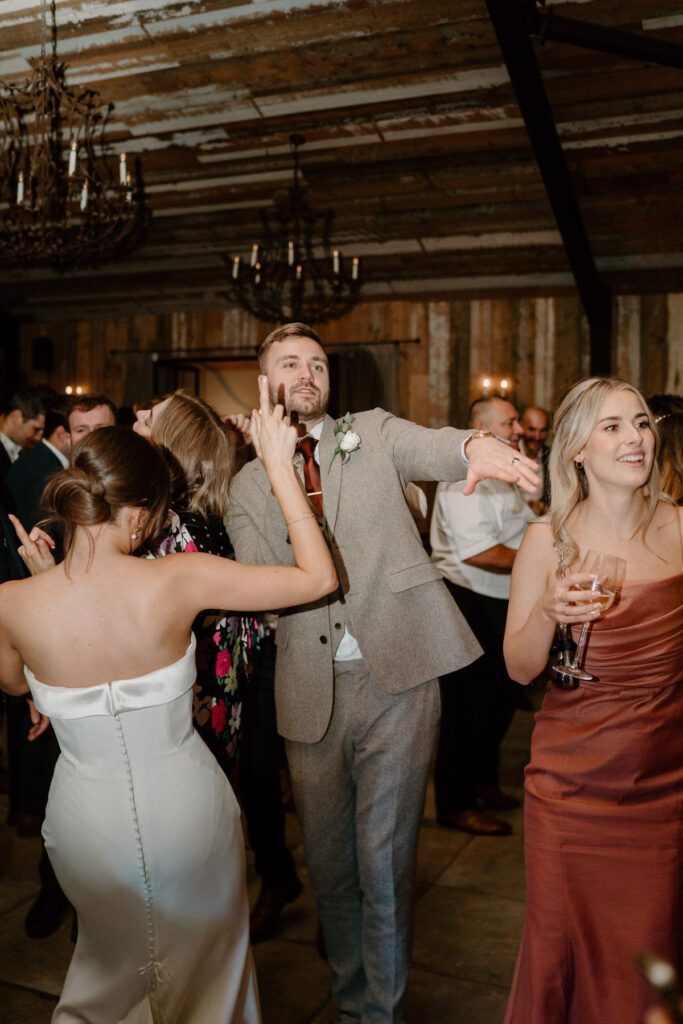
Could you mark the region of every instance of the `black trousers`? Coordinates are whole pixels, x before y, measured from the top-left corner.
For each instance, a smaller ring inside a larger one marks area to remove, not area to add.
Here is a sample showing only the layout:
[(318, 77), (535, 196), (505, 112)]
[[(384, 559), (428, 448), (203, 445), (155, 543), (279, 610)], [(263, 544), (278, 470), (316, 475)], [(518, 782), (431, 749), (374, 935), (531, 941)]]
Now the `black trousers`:
[[(8, 758), (10, 777), (10, 820), (16, 823), (17, 815), (26, 814), (44, 819), (49, 791), (56, 763), (60, 753), (59, 745), (52, 727), (35, 740), (29, 742), (27, 735), (31, 724), (28, 704), (25, 697), (7, 697), (7, 708)], [(42, 888), (61, 895), (61, 890), (46, 852), (43, 846), (38, 868)]]
[(248, 840), (255, 856), (256, 871), (265, 887), (288, 886), (297, 880), (297, 874), (293, 859), (285, 842), (285, 814), (281, 795), (280, 770), (285, 763), (284, 744), (277, 732), (274, 692), (275, 646), (272, 637), (266, 637), (259, 651), (255, 653), (253, 673), (246, 686), (243, 701), (243, 717), (244, 723), (239, 773), (241, 801), (246, 820)]
[(485, 653), (473, 664), (441, 678), (442, 715), (435, 770), (435, 793), (438, 813), (469, 809), (476, 806), (476, 786), (498, 786), (499, 748), (514, 713), (518, 695), (517, 686), (507, 674), (503, 657), (503, 641), (508, 601), (480, 595), (445, 581), (451, 593)]

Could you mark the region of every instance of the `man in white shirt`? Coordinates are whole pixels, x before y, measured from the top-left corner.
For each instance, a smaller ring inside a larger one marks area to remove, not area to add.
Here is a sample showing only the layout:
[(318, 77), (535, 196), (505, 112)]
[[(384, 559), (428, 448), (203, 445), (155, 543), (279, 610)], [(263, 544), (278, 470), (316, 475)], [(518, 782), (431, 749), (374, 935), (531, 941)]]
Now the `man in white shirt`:
[[(474, 834), (496, 836), (510, 833), (510, 824), (483, 809), (481, 805), (497, 810), (511, 809), (520, 802), (500, 790), (498, 775), (498, 750), (515, 709), (516, 690), (505, 669), (502, 647), (512, 565), (527, 523), (535, 517), (516, 486), (499, 480), (483, 480), (472, 495), (464, 496), (462, 483), (440, 483), (436, 495), (431, 528), (432, 560), (485, 652), (476, 662), (441, 678), (442, 715), (435, 773), (437, 816), (441, 824)], [(476, 401), (470, 411), (470, 426), (490, 432), (511, 446), (513, 459), (522, 431), (517, 412), (509, 402), (495, 397)]]

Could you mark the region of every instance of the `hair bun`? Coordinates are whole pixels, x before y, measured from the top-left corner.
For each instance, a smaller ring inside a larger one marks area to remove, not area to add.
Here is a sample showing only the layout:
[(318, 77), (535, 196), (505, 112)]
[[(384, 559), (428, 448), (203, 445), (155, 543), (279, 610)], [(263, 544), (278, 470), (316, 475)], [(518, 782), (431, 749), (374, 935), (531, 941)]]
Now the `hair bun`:
[(105, 488), (100, 477), (74, 466), (62, 471), (51, 478), (44, 493), (43, 505), (49, 517), (60, 520), (69, 526), (93, 526), (111, 519), (111, 509), (105, 497)]

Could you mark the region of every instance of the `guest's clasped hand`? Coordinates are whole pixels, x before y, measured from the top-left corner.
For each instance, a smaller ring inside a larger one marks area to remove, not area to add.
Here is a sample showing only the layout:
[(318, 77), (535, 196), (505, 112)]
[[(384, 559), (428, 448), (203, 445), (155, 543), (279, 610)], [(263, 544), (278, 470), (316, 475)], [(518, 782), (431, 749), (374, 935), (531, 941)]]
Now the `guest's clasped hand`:
[(472, 493), (479, 482), (484, 479), (497, 479), (507, 483), (518, 485), (521, 489), (534, 494), (541, 482), (538, 463), (522, 454), (515, 449), (493, 437), (476, 437), (467, 441), (466, 453), (469, 460), (469, 468), (463, 493), (467, 495)]
[(253, 410), (250, 422), (251, 436), (256, 452), (269, 474), (278, 467), (291, 465), (298, 436), (297, 429), (292, 425), (281, 404), (271, 405), (267, 376), (260, 374), (258, 380), (259, 386), (260, 410)]
[(20, 545), (18, 552), (33, 577), (54, 567), (56, 563), (53, 553), (55, 542), (46, 532), (35, 525), (28, 534), (18, 519), (10, 513), (9, 517), (15, 529)]
[(573, 573), (552, 582), (548, 587), (540, 602), (542, 612), (546, 619), (556, 624), (578, 624), (598, 618), (602, 610), (601, 603), (590, 600), (590, 590), (580, 588), (580, 584), (590, 583), (595, 577), (589, 573)]

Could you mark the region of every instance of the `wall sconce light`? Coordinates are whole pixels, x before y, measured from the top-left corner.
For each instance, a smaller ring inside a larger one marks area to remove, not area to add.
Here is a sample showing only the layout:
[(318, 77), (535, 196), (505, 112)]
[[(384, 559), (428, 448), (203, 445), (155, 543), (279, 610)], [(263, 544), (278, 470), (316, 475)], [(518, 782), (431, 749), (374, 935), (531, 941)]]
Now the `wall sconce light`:
[(511, 378), (507, 377), (496, 378), (491, 376), (484, 376), (481, 381), (481, 392), (480, 397), (484, 398), (493, 397), (508, 398), (512, 389), (512, 382)]
[(74, 386), (72, 385), (67, 385), (65, 388), (65, 394), (69, 396), (76, 395), (81, 395), (85, 392), (83, 386), (79, 385)]

